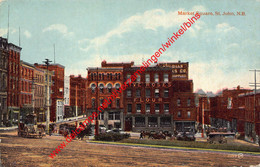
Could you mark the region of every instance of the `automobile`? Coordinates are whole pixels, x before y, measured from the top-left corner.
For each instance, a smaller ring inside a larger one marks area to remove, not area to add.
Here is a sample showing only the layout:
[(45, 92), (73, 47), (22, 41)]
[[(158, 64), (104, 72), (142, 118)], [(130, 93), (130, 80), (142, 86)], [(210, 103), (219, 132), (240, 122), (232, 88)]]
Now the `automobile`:
[(196, 139), (194, 135), (194, 133), (190, 132), (179, 132), (176, 137), (177, 140), (188, 141), (195, 141)]
[(120, 129), (115, 128), (114, 129), (108, 130), (106, 130), (106, 133), (115, 133), (126, 134), (126, 132), (119, 128)]
[(208, 142), (211, 144), (214, 143), (218, 143), (222, 144), (227, 143), (228, 140), (231, 140), (235, 138), (235, 133), (223, 132), (213, 132), (209, 133), (207, 141)]
[(103, 125), (99, 125), (99, 129), (100, 133), (105, 133), (107, 130), (107, 128)]

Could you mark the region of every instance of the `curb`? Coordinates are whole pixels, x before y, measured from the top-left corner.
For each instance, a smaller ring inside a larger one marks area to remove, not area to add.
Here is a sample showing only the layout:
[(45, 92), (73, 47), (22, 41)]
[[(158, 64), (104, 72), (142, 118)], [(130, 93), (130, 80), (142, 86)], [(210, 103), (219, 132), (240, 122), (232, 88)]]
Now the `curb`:
[(234, 153), (246, 154), (251, 155), (260, 156), (260, 152), (248, 152), (244, 151), (228, 150), (213, 149), (199, 148), (186, 147), (172, 146), (153, 145), (144, 144), (126, 143), (113, 142), (95, 141), (88, 141), (88, 143), (101, 144), (119, 145), (126, 146), (142, 147), (155, 148), (170, 149), (174, 149), (188, 151), (202, 151), (211, 152)]

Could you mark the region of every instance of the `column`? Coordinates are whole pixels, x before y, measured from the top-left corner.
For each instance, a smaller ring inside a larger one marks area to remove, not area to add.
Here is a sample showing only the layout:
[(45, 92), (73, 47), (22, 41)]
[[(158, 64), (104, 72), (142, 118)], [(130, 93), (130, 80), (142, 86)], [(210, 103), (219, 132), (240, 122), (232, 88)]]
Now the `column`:
[(160, 128), (160, 117), (157, 117), (157, 127)]
[(121, 129), (124, 130), (124, 123), (125, 125), (124, 114), (122, 110), (120, 113), (120, 117)]
[(108, 111), (104, 111), (104, 125), (108, 130)]
[(148, 116), (145, 116), (145, 127), (148, 128)]

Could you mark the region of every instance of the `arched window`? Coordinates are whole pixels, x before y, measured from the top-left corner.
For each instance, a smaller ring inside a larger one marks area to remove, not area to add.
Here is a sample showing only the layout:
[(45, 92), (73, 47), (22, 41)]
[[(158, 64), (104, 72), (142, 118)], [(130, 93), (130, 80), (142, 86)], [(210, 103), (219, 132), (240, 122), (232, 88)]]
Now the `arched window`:
[(100, 84), (99, 86), (101, 94), (102, 93), (104, 93), (104, 84)]
[(115, 87), (118, 91), (120, 87), (120, 84), (118, 82), (115, 86)]
[(112, 84), (109, 83), (107, 86), (108, 92), (111, 93), (112, 91)]
[(93, 84), (91, 84), (91, 89), (93, 94), (95, 91), (96, 86), (93, 82)]

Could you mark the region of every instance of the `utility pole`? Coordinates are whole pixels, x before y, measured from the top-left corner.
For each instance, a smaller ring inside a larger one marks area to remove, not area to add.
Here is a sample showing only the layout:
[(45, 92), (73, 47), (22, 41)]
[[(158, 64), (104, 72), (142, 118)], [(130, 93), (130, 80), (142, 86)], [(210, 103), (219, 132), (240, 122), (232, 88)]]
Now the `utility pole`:
[(46, 134), (49, 134), (49, 130), (50, 116), (50, 107), (49, 109), (50, 105), (49, 106), (50, 97), (49, 82), (49, 72), (48, 68), (50, 64), (52, 61), (48, 60), (50, 59), (45, 59), (45, 61), (42, 61), (46, 64), (47, 68), (47, 90), (46, 94), (47, 98), (46, 103), (47, 108), (46, 121)]
[(201, 137), (204, 138), (204, 97), (202, 97), (201, 101), (202, 99), (202, 132)]
[[(97, 80), (96, 85), (96, 113), (98, 113), (98, 93), (99, 89), (98, 84), (98, 78), (99, 76), (98, 71), (98, 67), (97, 69), (97, 76), (96, 80), (97, 78), (96, 82)], [(99, 125), (98, 119), (98, 115), (95, 120), (95, 136), (98, 136), (99, 132), (99, 126), (98, 123)]]
[(76, 85), (76, 96), (75, 100), (76, 110), (76, 127), (78, 127), (78, 112), (77, 99), (77, 82)]
[(249, 83), (252, 88), (253, 85), (254, 89), (254, 106), (253, 121), (254, 126), (253, 131), (253, 135), (256, 135), (256, 130), (255, 132), (256, 124), (256, 115), (255, 117), (256, 113), (256, 91), (257, 87), (260, 87), (256, 84), (260, 84), (260, 83), (257, 83), (256, 80), (256, 73), (259, 72), (260, 72), (260, 70), (255, 70), (257, 69), (253, 70), (249, 70), (249, 71), (253, 71), (254, 73), (254, 83)]

